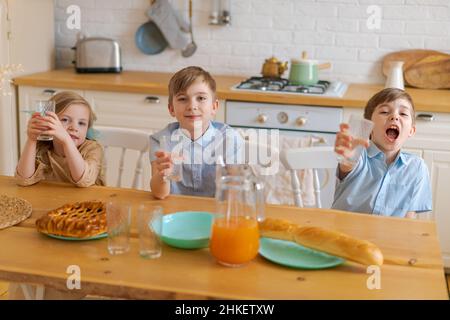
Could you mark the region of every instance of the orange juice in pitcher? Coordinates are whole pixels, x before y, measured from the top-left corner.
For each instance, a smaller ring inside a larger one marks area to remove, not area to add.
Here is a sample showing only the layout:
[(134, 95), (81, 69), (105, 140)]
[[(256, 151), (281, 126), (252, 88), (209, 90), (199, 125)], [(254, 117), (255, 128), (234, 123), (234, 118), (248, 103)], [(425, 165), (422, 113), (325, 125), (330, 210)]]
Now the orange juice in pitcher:
[(214, 221), (212, 231), (210, 242), (210, 250), (212, 255), (216, 258), (219, 263), (231, 266), (238, 266), (247, 263), (257, 256), (259, 248), (259, 237), (258, 224), (256, 219), (243, 217), (241, 216), (234, 219), (219, 218)]
[(210, 252), (216, 259), (220, 263), (227, 266), (240, 266), (252, 260), (258, 254), (259, 246), (259, 234), (257, 217), (261, 219), (264, 209), (264, 201), (262, 201), (262, 192), (255, 181), (249, 176), (239, 166), (230, 168), (227, 175), (217, 177), (216, 186), (216, 207), (217, 215), (213, 223), (210, 244)]

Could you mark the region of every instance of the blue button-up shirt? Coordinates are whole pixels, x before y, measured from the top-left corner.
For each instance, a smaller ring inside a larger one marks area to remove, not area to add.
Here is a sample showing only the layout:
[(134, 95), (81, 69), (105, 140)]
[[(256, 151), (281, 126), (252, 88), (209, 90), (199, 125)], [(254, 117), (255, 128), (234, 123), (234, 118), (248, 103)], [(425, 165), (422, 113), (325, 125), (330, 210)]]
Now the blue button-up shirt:
[(386, 216), (404, 217), (406, 213), (412, 211), (420, 213), (432, 210), (432, 198), (428, 171), (426, 165), (422, 159), (414, 155), (400, 151), (396, 159), (388, 167), (384, 153), (371, 141), (369, 148), (363, 150), (360, 160), (355, 168), (342, 180), (337, 179), (336, 189), (332, 208), (349, 211), (369, 213)]
[(155, 151), (161, 150), (160, 141), (161, 137), (165, 135), (169, 150), (178, 154), (183, 155), (182, 172), (182, 181), (171, 181), (171, 193), (175, 194), (214, 197), (216, 187), (215, 182), (217, 157), (220, 153), (226, 163), (238, 163), (242, 161), (239, 157), (243, 142), (241, 136), (233, 129), (229, 126), (225, 124), (217, 122), (211, 122), (208, 128), (202, 136), (194, 141), (183, 132), (179, 126), (179, 122), (174, 122), (169, 124), (166, 128), (150, 136), (150, 161), (156, 161)]

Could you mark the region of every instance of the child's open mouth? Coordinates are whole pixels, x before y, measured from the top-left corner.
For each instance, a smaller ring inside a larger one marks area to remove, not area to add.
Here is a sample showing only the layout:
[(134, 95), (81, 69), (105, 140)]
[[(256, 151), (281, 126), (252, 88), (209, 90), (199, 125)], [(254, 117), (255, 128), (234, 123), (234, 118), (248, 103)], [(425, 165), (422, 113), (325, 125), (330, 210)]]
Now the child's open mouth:
[(391, 125), (386, 131), (386, 135), (387, 139), (391, 142), (394, 142), (398, 137), (400, 132), (398, 127), (395, 125)]

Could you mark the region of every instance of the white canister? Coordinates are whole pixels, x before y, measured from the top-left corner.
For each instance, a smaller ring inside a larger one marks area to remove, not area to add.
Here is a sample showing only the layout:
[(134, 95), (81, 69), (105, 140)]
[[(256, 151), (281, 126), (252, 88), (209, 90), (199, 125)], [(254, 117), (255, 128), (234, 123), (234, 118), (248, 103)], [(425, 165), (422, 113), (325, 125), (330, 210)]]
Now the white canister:
[(390, 62), (390, 69), (385, 86), (385, 88), (396, 88), (404, 90), (403, 66), (404, 62), (402, 61), (394, 61)]

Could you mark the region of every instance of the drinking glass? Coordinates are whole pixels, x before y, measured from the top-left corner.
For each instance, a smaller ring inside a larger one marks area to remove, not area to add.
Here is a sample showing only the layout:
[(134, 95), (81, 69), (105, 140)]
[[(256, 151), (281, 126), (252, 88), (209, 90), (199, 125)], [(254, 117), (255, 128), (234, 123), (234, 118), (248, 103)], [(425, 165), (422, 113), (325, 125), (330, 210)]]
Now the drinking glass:
[(130, 248), (129, 244), (131, 216), (131, 204), (127, 201), (116, 199), (112, 199), (107, 202), (106, 206), (108, 238), (108, 252), (112, 255), (122, 254), (128, 252)]
[[(55, 103), (54, 101), (44, 100), (38, 100), (36, 101), (35, 102), (35, 112), (39, 112), (42, 116), (46, 116), (47, 112), (55, 112)], [(49, 141), (53, 140), (53, 136), (44, 134), (42, 134), (37, 137), (38, 142), (39, 141)]]
[[(349, 125), (348, 133), (352, 136), (352, 139), (360, 139), (365, 140), (369, 139), (371, 133), (374, 125), (373, 121), (356, 116), (352, 114), (349, 119), (348, 125)], [(350, 165), (355, 165), (358, 161), (360, 157), (363, 150), (364, 146), (358, 145), (352, 150), (350, 150), (343, 155), (338, 154), (338, 159), (339, 163)]]
[(138, 208), (137, 215), (137, 219), (139, 234), (140, 251), (139, 252), (142, 257), (151, 259), (160, 257), (162, 253), (161, 237), (162, 235), (162, 220), (163, 212), (162, 207), (154, 205), (150, 203), (143, 203)]
[(172, 153), (172, 148), (170, 146), (169, 142), (169, 138), (165, 136), (162, 136), (160, 140), (160, 146), (163, 151), (171, 153), (171, 156), (173, 164), (173, 169), (170, 175), (164, 176), (164, 180), (181, 181), (182, 179), (182, 157), (173, 152)]

